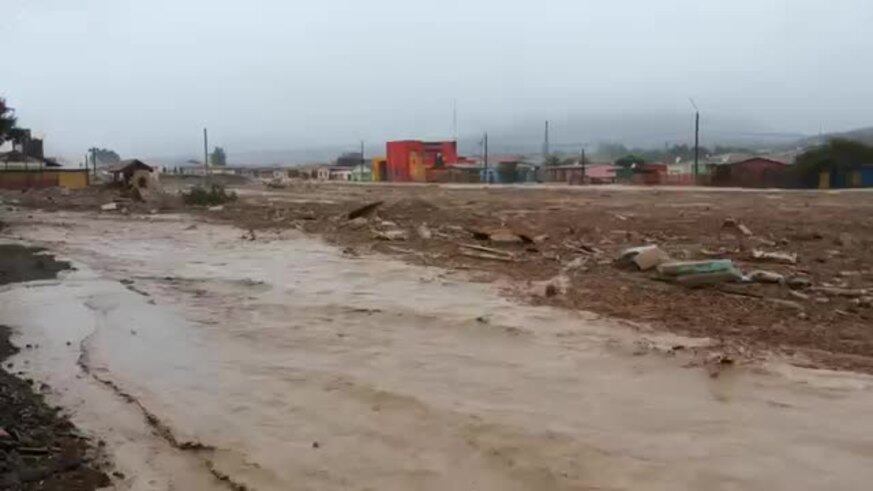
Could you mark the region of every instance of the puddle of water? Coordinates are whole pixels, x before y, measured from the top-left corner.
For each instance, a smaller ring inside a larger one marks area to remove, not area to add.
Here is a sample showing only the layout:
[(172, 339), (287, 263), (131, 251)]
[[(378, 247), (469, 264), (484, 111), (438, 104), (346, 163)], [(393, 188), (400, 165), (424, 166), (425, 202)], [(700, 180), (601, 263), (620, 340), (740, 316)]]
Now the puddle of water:
[[(866, 416), (873, 401), (873, 378), (861, 375), (780, 367), (770, 371), (737, 369), (712, 380), (704, 371), (680, 368), (680, 360), (631, 354), (640, 335), (580, 313), (512, 304), (487, 285), (467, 283), (451, 275), (380, 258), (350, 259), (320, 242), (291, 233), (267, 241), (241, 241), (239, 229), (202, 223), (191, 229), (186, 219), (127, 221), (70, 214), (39, 214), (40, 226), (24, 226), (12, 220), (13, 234), (44, 244), (83, 267), (62, 281), (31, 288), (23, 284), (0, 293), (4, 319), (21, 329), (22, 342), (60, 343), (59, 335), (82, 339), (86, 364), (98, 378), (108, 380), (133, 397), (172, 431), (175, 439), (212, 445), (215, 451), (188, 452), (156, 447), (151, 452), (187, 470), (208, 459), (221, 472), (256, 489), (614, 489), (732, 489), (863, 488), (873, 477), (873, 432)], [(69, 380), (77, 350), (63, 345), (26, 354), (38, 376), (68, 387), (59, 399), (74, 410), (78, 425), (116, 439), (116, 429), (104, 420), (117, 410), (105, 388), (90, 379)], [(126, 419), (137, 413), (128, 403)]]

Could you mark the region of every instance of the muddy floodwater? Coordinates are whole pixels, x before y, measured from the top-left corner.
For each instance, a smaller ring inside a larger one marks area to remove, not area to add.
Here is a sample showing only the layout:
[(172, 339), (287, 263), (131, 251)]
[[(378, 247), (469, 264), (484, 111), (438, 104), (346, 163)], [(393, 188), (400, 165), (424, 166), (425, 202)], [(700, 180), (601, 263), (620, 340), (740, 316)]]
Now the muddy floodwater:
[(639, 354), (640, 343), (660, 345), (701, 342), (633, 330), (590, 314), (522, 305), (502, 297), (493, 285), (470, 283), (458, 274), (408, 265), (376, 256), (348, 257), (335, 248), (296, 232), (262, 233), (252, 242), (239, 229), (173, 216), (131, 218), (107, 215), (36, 213), (9, 215), (2, 239), (44, 246), (78, 268), (56, 279), (20, 284), (0, 290), (0, 321), (16, 329), (15, 343), (39, 343), (39, 349), (22, 351), (13, 361), (53, 388), (52, 399), (68, 409), (78, 427), (106, 441), (107, 450), (125, 477), (116, 483), (121, 489), (228, 489), (237, 484), (260, 490), (313, 489), (431, 490), (594, 489), (868, 489), (873, 479), (873, 378), (865, 375), (792, 368), (780, 363), (729, 369), (715, 379), (700, 368), (682, 368), (687, 360), (655, 351)]

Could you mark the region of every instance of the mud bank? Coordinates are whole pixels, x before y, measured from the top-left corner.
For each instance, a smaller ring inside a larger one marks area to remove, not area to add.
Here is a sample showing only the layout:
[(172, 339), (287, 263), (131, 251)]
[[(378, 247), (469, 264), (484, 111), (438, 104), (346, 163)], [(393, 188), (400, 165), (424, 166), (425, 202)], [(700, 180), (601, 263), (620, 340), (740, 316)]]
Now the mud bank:
[[(42, 393), (51, 389), (48, 385), (29, 379), (29, 366), (6, 361), (18, 352), (20, 348), (10, 343), (11, 329), (0, 324), (0, 361), (3, 367), (0, 371), (0, 489), (49, 490), (92, 490), (109, 484), (109, 478), (104, 472), (94, 442), (81, 434), (60, 411), (45, 400)], [(0, 244), (0, 285), (54, 278), (58, 272), (69, 268), (69, 264), (59, 261), (37, 249), (10, 244)], [(29, 350), (39, 349), (38, 345), (28, 344), (22, 348)], [(4, 307), (0, 307), (0, 323), (2, 323)]]
[[(260, 233), (254, 241), (238, 228), (207, 224), (184, 217), (114, 217), (85, 214), (33, 212), (32, 218), (12, 217), (7, 233), (50, 248), (79, 267), (60, 283), (0, 292), (9, 322), (49, 348), (29, 356), (36, 377), (67, 389), (58, 396), (80, 426), (103, 436), (131, 487), (144, 487), (163, 474), (201, 480), (187, 490), (242, 486), (254, 489), (695, 489), (704, 488), (773, 489), (861, 489), (872, 479), (873, 435), (866, 415), (873, 401), (873, 378), (866, 375), (798, 369), (775, 360), (755, 366), (725, 366), (716, 378), (700, 368), (684, 368), (693, 360), (675, 345), (694, 346), (710, 341), (629, 329), (593, 314), (515, 304), (500, 295), (493, 285), (470, 283), (457, 273), (408, 265), (378, 256), (347, 257), (335, 248), (296, 232)], [(69, 377), (77, 362), (94, 376)], [(72, 339), (77, 349), (67, 349), (62, 340)]]

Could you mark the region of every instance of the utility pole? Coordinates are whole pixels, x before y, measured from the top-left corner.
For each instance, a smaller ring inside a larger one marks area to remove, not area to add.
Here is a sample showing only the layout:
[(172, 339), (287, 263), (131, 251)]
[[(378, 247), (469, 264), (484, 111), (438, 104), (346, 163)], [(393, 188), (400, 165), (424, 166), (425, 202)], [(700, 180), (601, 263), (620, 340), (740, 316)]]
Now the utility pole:
[(453, 139), (457, 144), (458, 136), (458, 131), (457, 108), (457, 99), (453, 99)]
[(489, 173), (488, 156), (488, 137), (487, 132), (485, 132), (483, 141), (484, 149), (484, 167), (485, 171), (486, 183), (491, 183), (491, 177)]
[(586, 159), (584, 143), (581, 147), (580, 157), (581, 175), (583, 183), (584, 184), (585, 177)]
[(91, 154), (91, 162), (93, 170), (93, 175), (96, 180), (97, 174), (97, 170), (96, 151), (96, 147), (91, 147), (93, 148), (89, 149)]
[(543, 149), (543, 155), (544, 165), (550, 154), (549, 141), (549, 122), (547, 119), (545, 122), (545, 129)]
[(696, 185), (698, 179), (699, 173), (699, 131), (700, 115), (699, 110), (695, 103), (693, 99), (689, 98), (690, 101), (695, 110), (695, 136), (694, 159), (694, 166), (693, 171)]
[(208, 160), (208, 141), (207, 128), (204, 127), (203, 131), (204, 153), (204, 167), (205, 175), (208, 174), (209, 163)]
[(363, 174), (363, 173), (365, 161), (364, 156), (364, 142), (362, 139), (360, 142), (360, 153), (361, 159), (360, 157), (359, 175), (359, 179), (362, 183), (364, 179)]

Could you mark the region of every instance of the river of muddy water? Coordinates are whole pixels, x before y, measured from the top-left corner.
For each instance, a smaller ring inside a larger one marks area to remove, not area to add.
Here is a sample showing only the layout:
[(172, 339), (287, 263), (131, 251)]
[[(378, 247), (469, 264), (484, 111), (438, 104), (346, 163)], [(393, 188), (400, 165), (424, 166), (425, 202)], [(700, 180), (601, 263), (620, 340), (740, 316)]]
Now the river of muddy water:
[(121, 489), (369, 489), (375, 490), (652, 489), (867, 489), (873, 478), (873, 378), (864, 375), (793, 368), (779, 362), (729, 369), (714, 379), (702, 368), (684, 368), (685, 359), (657, 352), (640, 355), (638, 345), (704, 342), (638, 331), (591, 314), (523, 305), (502, 297), (493, 285), (468, 282), (459, 274), (409, 265), (379, 256), (348, 257), (332, 246), (294, 231), (260, 234), (252, 241), (239, 229), (178, 216), (130, 217), (96, 214), (17, 212), (3, 218), (9, 224), (0, 239), (44, 246), (78, 268), (53, 280), (14, 285), (0, 290), (0, 321), (16, 329), (15, 343), (40, 345), (17, 355), (13, 363), (52, 387), (51, 398), (70, 412), (76, 425), (106, 442), (106, 449), (125, 477), (115, 483)]

